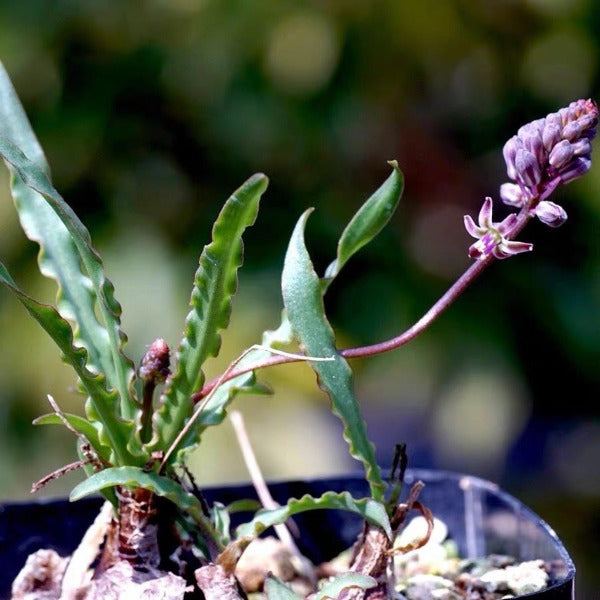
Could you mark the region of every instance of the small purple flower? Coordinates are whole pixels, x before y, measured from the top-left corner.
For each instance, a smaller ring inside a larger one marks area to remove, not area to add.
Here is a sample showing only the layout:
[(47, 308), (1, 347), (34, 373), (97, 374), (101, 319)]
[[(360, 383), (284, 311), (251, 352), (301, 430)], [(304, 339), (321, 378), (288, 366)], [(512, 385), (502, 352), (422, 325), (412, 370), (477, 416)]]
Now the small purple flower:
[(591, 140), (595, 137), (599, 111), (595, 102), (591, 100), (579, 100), (555, 113), (548, 114), (545, 118), (536, 120), (519, 128), (518, 133), (506, 142), (503, 151), (509, 177), (513, 182), (501, 185), (500, 195), (504, 203), (521, 208), (527, 207), (546, 224), (562, 223), (566, 218), (566, 212), (552, 202), (552, 209), (545, 205), (538, 211), (537, 206), (545, 201), (558, 186), (572, 181), (587, 172), (591, 165)]
[(472, 237), (477, 238), (477, 242), (473, 243), (468, 250), (471, 258), (483, 260), (491, 255), (499, 259), (503, 259), (513, 255), (533, 250), (533, 244), (511, 240), (506, 237), (517, 222), (517, 215), (512, 213), (499, 223), (494, 223), (492, 219), (492, 211), (493, 205), (491, 197), (487, 197), (483, 204), (478, 217), (478, 224), (476, 224), (470, 215), (465, 215), (464, 220), (466, 230)]

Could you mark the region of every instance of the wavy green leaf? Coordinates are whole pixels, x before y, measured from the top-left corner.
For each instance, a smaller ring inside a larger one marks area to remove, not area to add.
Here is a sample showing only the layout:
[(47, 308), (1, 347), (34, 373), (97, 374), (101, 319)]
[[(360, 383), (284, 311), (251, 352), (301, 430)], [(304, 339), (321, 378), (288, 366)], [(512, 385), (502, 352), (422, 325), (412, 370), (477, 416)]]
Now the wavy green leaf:
[[(59, 313), (66, 319), (75, 323), (74, 339), (85, 346), (89, 354), (88, 368), (107, 373), (113, 369), (106, 329), (98, 323), (94, 311), (96, 298), (89, 278), (81, 272), (79, 254), (67, 229), (51, 207), (40, 194), (25, 185), (22, 179), (15, 175), (13, 169), (12, 193), (22, 227), (28, 238), (38, 243), (40, 247), (38, 259), (42, 274), (57, 281), (59, 288), (57, 297)], [(49, 169), (42, 149), (31, 127), (5, 71), (0, 64), (0, 136), (13, 141), (30, 159), (35, 166), (48, 175)]]
[(102, 425), (98, 433), (100, 443), (111, 450), (110, 461), (119, 464), (135, 464), (135, 459), (131, 457), (127, 449), (128, 441), (132, 434), (134, 426), (133, 421), (125, 421), (118, 418), (118, 396), (116, 391), (107, 392), (104, 375), (91, 373), (87, 368), (87, 351), (83, 348), (78, 348), (73, 345), (73, 334), (70, 324), (52, 307), (34, 300), (18, 287), (2, 263), (0, 263), (0, 282), (13, 292), (26, 309), (40, 324), (52, 338), (62, 352), (65, 360), (73, 367), (89, 397), (86, 406), (88, 418)]
[(148, 472), (139, 467), (126, 466), (105, 469), (94, 474), (76, 486), (72, 491), (69, 497), (70, 501), (76, 501), (89, 495), (111, 487), (120, 486), (137, 487), (147, 489), (155, 494), (170, 500), (180, 509), (188, 514), (195, 520), (210, 525), (207, 518), (204, 514), (200, 500), (186, 490), (177, 482), (153, 472)]
[(293, 592), (286, 584), (272, 574), (270, 572), (265, 582), (265, 592), (268, 600), (302, 600), (302, 597)]
[(200, 500), (187, 491), (179, 484), (173, 480), (155, 473), (145, 471), (141, 468), (126, 466), (109, 468), (96, 473), (76, 486), (71, 492), (69, 498), (71, 502), (79, 500), (84, 497), (110, 487), (121, 486), (144, 488), (160, 496), (167, 498), (173, 502), (180, 508), (192, 514), (202, 513), (202, 506)]
[(391, 539), (392, 533), (390, 523), (385, 508), (381, 502), (369, 498), (357, 499), (353, 498), (349, 492), (328, 492), (317, 498), (305, 494), (301, 499), (290, 498), (286, 504), (273, 509), (261, 509), (250, 522), (240, 525), (236, 530), (236, 538), (259, 535), (268, 527), (282, 523), (295, 514), (318, 509), (331, 509), (344, 510), (356, 513), (371, 523), (382, 528)]
[[(15, 201), (25, 233), (40, 245), (40, 269), (44, 275), (56, 279), (59, 285), (58, 308), (63, 316), (76, 322), (75, 341), (84, 345), (88, 351), (88, 361), (91, 368), (105, 372), (108, 385), (117, 389), (121, 403), (121, 415), (126, 418), (133, 417), (135, 406), (130, 385), (133, 374), (133, 364), (123, 354), (122, 347), (126, 339), (120, 328), (120, 306), (114, 298), (112, 284), (106, 279), (101, 259), (91, 245), (90, 234), (72, 210), (49, 182), (47, 163), (4, 68), (0, 63), (0, 154), (7, 163), (12, 175), (12, 184)], [(95, 307), (101, 316), (102, 324), (95, 319)]]
[(146, 489), (159, 496), (169, 499), (184, 513), (188, 514), (197, 524), (202, 534), (210, 541), (216, 544), (221, 551), (224, 549), (220, 541), (219, 536), (213, 527), (209, 518), (205, 516), (200, 500), (186, 490), (179, 484), (171, 479), (159, 475), (153, 472), (147, 472), (140, 468), (132, 467), (115, 467), (100, 471), (90, 476), (74, 488), (70, 495), (70, 501), (75, 501), (91, 494), (117, 486), (137, 487)]
[(335, 357), (335, 361), (309, 362), (317, 374), (320, 387), (330, 396), (333, 411), (342, 421), (344, 438), (348, 444), (351, 455), (363, 464), (370, 487), (372, 497), (377, 500), (383, 500), (385, 486), (375, 456), (374, 448), (367, 435), (366, 428), (354, 390), (351, 370), (348, 364), (339, 354), (336, 347), (333, 331), (325, 315), (322, 293), (319, 279), (315, 272), (304, 242), (304, 230), (307, 219), (311, 211), (309, 209), (299, 220), (293, 232), (285, 259), (282, 278), (282, 287), (284, 304), (295, 335), (307, 354), (316, 357)]
[(377, 581), (372, 577), (359, 573), (349, 572), (338, 575), (328, 582), (313, 596), (311, 600), (316, 600), (337, 599), (342, 592), (349, 588), (371, 589), (377, 585)]
[(192, 413), (193, 406), (191, 395), (203, 386), (204, 376), (201, 367), (207, 358), (218, 354), (221, 340), (219, 330), (226, 328), (229, 322), (231, 310), (231, 301), (237, 287), (237, 271), (243, 261), (243, 249), (242, 234), (256, 219), (260, 197), (267, 188), (268, 180), (264, 174), (256, 174), (247, 180), (226, 202), (213, 227), (213, 241), (204, 248), (200, 258), (190, 302), (191, 308), (186, 320), (184, 335), (176, 354), (177, 370), (169, 382), (161, 398), (161, 406), (154, 416), (157, 437), (148, 444), (151, 449), (167, 449)]
[(404, 186), (404, 177), (396, 161), (390, 161), (393, 171), (388, 178), (361, 207), (355, 214), (344, 230), (338, 243), (336, 259), (327, 268), (322, 284), (325, 288), (339, 272), (352, 255), (374, 238), (388, 222), (393, 214), (401, 198)]
[[(107, 461), (110, 461), (110, 449), (101, 443), (98, 430), (95, 425), (81, 416), (68, 413), (61, 414), (73, 429), (84, 436), (98, 455)], [(33, 420), (33, 425), (59, 425), (64, 426), (62, 419), (57, 413), (51, 413), (42, 415)]]
[(62, 316), (74, 324), (74, 341), (88, 350), (88, 367), (93, 371), (106, 373), (112, 383), (116, 378), (108, 333), (105, 327), (98, 322), (95, 312), (96, 297), (90, 280), (82, 271), (78, 252), (67, 230), (43, 197), (25, 185), (19, 177), (14, 175), (11, 182), (12, 193), (22, 227), (28, 238), (38, 243), (40, 247), (38, 258), (40, 272), (45, 276), (56, 280), (59, 286), (57, 294), (57, 309)]

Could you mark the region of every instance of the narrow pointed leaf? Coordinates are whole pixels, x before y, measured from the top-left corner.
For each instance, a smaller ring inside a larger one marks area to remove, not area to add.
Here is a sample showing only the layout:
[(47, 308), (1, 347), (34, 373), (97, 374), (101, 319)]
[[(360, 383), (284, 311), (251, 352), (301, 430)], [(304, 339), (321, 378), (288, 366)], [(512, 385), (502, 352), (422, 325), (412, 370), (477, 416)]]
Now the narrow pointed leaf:
[(158, 437), (149, 444), (154, 449), (167, 449), (192, 413), (193, 405), (190, 396), (202, 386), (204, 377), (201, 367), (206, 359), (218, 354), (221, 341), (219, 331), (228, 326), (231, 310), (231, 301), (237, 287), (237, 271), (243, 261), (243, 249), (242, 234), (256, 219), (260, 197), (267, 188), (268, 180), (264, 174), (256, 174), (246, 181), (226, 202), (214, 226), (212, 243), (206, 246), (200, 258), (190, 302), (191, 308), (186, 320), (184, 335), (177, 351), (177, 369), (162, 396), (161, 407), (155, 416), (155, 427)]
[(285, 522), (288, 518), (296, 514), (308, 511), (322, 509), (333, 509), (344, 510), (356, 513), (369, 522), (382, 528), (391, 538), (392, 534), (388, 517), (385, 508), (382, 503), (369, 498), (355, 499), (347, 492), (338, 493), (332, 492), (328, 492), (317, 498), (307, 495), (299, 499), (290, 499), (286, 504), (273, 509), (261, 509), (250, 522), (240, 525), (236, 530), (236, 537), (257, 536), (269, 527)]
[(272, 574), (269, 574), (265, 582), (265, 591), (267, 600), (302, 600), (302, 597), (293, 592), (286, 584)]
[(311, 211), (307, 211), (299, 220), (293, 232), (285, 259), (282, 280), (282, 287), (284, 303), (291, 325), (298, 340), (309, 356), (320, 357), (335, 356), (335, 361), (311, 362), (311, 367), (317, 372), (320, 387), (330, 396), (333, 411), (343, 423), (343, 435), (349, 447), (350, 454), (363, 464), (370, 487), (372, 497), (377, 500), (382, 500), (385, 487), (375, 456), (374, 448), (367, 435), (366, 428), (354, 390), (351, 370), (348, 364), (339, 354), (336, 347), (333, 331), (325, 316), (322, 292), (319, 279), (315, 272), (304, 242), (304, 227)]
[(377, 586), (377, 581), (372, 577), (359, 573), (349, 572), (338, 575), (331, 581), (325, 584), (311, 599), (316, 600), (337, 599), (344, 590), (351, 588), (369, 589)]
[(326, 286), (339, 272), (352, 255), (374, 238), (387, 223), (393, 214), (401, 198), (404, 186), (404, 177), (396, 161), (390, 161), (390, 165), (393, 169), (392, 173), (388, 178), (362, 206), (356, 213), (344, 230), (338, 243), (336, 259), (329, 265), (322, 285)]
[[(63, 413), (62, 415), (73, 429), (84, 436), (96, 452), (103, 458), (108, 461), (110, 460), (110, 449), (101, 443), (98, 431), (93, 423), (80, 416), (68, 413)], [(65, 426), (59, 415), (55, 413), (48, 414), (39, 416), (33, 422), (34, 425), (58, 425)]]
[(100, 442), (111, 449), (111, 461), (120, 464), (127, 464), (134, 460), (128, 453), (127, 444), (133, 430), (133, 421), (122, 421), (119, 416), (117, 391), (107, 392), (104, 375), (91, 373), (87, 368), (87, 351), (83, 348), (78, 348), (73, 345), (73, 334), (70, 324), (60, 316), (54, 307), (38, 302), (23, 292), (16, 284), (2, 263), (0, 263), (0, 282), (13, 292), (26, 309), (40, 324), (55, 342), (62, 352), (64, 360), (73, 367), (89, 397), (86, 406), (87, 415), (90, 420), (98, 422), (101, 426), (98, 433)]
[(26, 154), (32, 162), (49, 176), (49, 170), (44, 153), (35, 135), (32, 130), (26, 115), (7, 73), (2, 63), (0, 61), (0, 135), (10, 140)]
[(91, 281), (82, 271), (78, 252), (67, 230), (50, 207), (40, 195), (25, 185), (16, 174), (12, 179), (11, 188), (23, 230), (30, 239), (37, 242), (40, 246), (38, 261), (41, 273), (47, 277), (55, 279), (59, 286), (57, 297), (57, 309), (62, 316), (74, 324), (74, 339), (76, 344), (85, 347), (88, 352), (88, 368), (96, 372), (104, 372), (114, 382), (116, 377), (108, 333), (105, 327), (98, 322), (95, 312), (96, 298)]
[[(50, 183), (48, 176), (49, 170), (41, 148), (30, 126), (6, 72), (0, 63), (0, 154), (7, 163), (11, 172), (14, 198), (25, 233), (40, 245), (39, 263), (43, 274), (56, 280), (59, 286), (58, 297), (58, 308), (62, 315), (76, 323), (74, 337), (76, 345), (82, 344), (88, 351), (88, 361), (90, 369), (105, 372), (109, 388), (115, 387), (120, 395), (122, 416), (131, 418), (135, 409), (130, 386), (133, 375), (133, 364), (123, 355), (122, 348), (126, 338), (120, 330), (120, 307), (114, 298), (112, 284), (106, 279), (100, 258), (92, 247), (88, 231)], [(98, 323), (94, 313), (97, 308), (103, 323)]]

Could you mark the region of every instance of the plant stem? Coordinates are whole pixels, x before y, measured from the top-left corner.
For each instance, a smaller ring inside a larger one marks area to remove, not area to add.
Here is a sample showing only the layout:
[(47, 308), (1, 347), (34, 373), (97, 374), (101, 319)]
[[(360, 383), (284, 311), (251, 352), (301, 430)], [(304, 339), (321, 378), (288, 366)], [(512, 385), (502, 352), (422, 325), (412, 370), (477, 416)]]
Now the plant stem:
[[(473, 282), (486, 268), (496, 260), (491, 254), (486, 257), (475, 261), (467, 269), (429, 309), (421, 318), (410, 327), (399, 335), (385, 341), (366, 346), (339, 350), (339, 355), (347, 359), (371, 356), (394, 350), (406, 344), (415, 338), (428, 328)], [(195, 404), (200, 401), (216, 387), (229, 380), (251, 371), (277, 365), (298, 362), (300, 358), (289, 356), (275, 355), (253, 365), (246, 365), (236, 368), (231, 368), (221, 376), (208, 382), (200, 391), (192, 395), (192, 400)], [(532, 217), (528, 207), (524, 207), (519, 213), (515, 224), (505, 237), (512, 240), (517, 236)]]
[(490, 255), (484, 259), (476, 261), (456, 281), (432, 306), (418, 321), (400, 335), (385, 341), (366, 346), (341, 350), (339, 354), (345, 358), (355, 358), (376, 355), (401, 347), (415, 338), (430, 326), (465, 290), (486, 267), (494, 261), (494, 257)]
[(142, 409), (141, 418), (141, 429), (140, 436), (143, 443), (147, 443), (150, 439), (152, 434), (153, 397), (156, 386), (155, 380), (148, 380), (144, 382), (143, 389)]

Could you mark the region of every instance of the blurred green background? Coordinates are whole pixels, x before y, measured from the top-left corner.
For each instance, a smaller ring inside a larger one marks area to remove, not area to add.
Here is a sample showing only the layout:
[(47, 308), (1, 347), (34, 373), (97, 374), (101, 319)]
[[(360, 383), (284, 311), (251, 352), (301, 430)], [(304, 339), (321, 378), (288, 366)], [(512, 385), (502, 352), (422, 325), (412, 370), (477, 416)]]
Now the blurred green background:
[[(485, 195), (498, 196), (499, 185), (506, 180), (500, 147), (520, 125), (581, 97), (599, 97), (600, 3), (590, 0), (377, 0), (261, 1), (167, 0), (120, 2), (65, 0), (0, 3), (0, 53), (51, 163), (55, 185), (89, 227), (122, 303), (130, 354), (137, 362), (147, 344), (160, 335), (174, 347), (179, 339), (197, 258), (224, 199), (250, 174), (261, 169), (272, 178), (257, 224), (246, 236), (246, 262), (222, 354), (207, 370), (214, 375), (277, 321), (280, 307), (279, 276), (287, 240), (297, 218), (307, 206), (317, 207), (306, 233), (310, 251), (320, 273), (334, 256), (337, 237), (357, 207), (388, 175), (387, 159), (397, 159), (406, 174), (406, 190), (401, 207), (386, 230), (351, 262), (329, 293), (326, 303), (341, 346), (360, 345), (390, 337), (412, 324), (469, 264), (462, 215), (477, 213)], [(552, 523), (577, 561), (579, 598), (600, 587), (596, 565), (600, 557), (600, 412), (597, 394), (600, 388), (600, 164), (585, 178), (555, 193), (571, 219), (556, 232), (534, 222), (521, 237), (535, 243), (535, 252), (496, 265), (420, 339), (391, 355), (354, 362), (358, 392), (383, 465), (390, 463), (394, 442), (407, 441), (412, 466), (447, 468), (494, 479)], [(69, 370), (61, 364), (52, 345), (7, 292), (0, 294), (0, 492), (3, 499), (28, 499), (30, 483), (73, 458), (74, 439), (59, 428), (32, 428), (31, 419), (48, 410), (45, 397), (50, 392), (65, 410), (82, 410)], [(355, 470), (357, 465), (348, 459), (338, 426), (306, 365), (264, 373), (278, 392), (272, 398), (239, 398), (261, 464), (268, 477), (301, 477)], [(0, 257), (29, 292), (51, 300), (54, 288), (36, 272), (36, 249), (19, 231), (4, 169), (0, 175)], [(208, 433), (192, 467), (201, 484), (247, 478), (229, 425)], [(81, 475), (73, 474), (47, 487), (41, 494), (64, 494)]]

